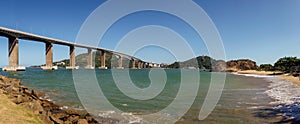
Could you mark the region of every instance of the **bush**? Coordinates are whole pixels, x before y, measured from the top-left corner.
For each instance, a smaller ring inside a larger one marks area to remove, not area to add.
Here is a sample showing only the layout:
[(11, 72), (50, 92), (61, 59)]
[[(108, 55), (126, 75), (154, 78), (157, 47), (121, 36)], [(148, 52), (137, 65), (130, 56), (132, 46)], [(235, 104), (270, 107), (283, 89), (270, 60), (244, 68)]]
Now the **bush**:
[(300, 66), (300, 59), (299, 59), (296, 57), (283, 57), (285, 58), (281, 58), (274, 64), (274, 68), (277, 70), (285, 72), (293, 72), (294, 67)]
[(274, 67), (270, 64), (262, 64), (259, 66), (259, 70), (264, 71), (274, 71)]

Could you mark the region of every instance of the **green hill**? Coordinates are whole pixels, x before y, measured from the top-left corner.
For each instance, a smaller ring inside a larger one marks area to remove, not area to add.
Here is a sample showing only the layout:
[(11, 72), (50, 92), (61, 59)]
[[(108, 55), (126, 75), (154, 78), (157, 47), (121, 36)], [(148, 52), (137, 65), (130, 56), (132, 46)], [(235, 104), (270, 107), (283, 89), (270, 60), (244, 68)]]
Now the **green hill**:
[(167, 66), (167, 68), (183, 68), (196, 69), (200, 69), (208, 71), (225, 71), (226, 69), (226, 62), (222, 60), (216, 60), (208, 56), (198, 56), (198, 57), (190, 59), (186, 61), (182, 62), (176, 62)]
[[(111, 53), (106, 53), (106, 62), (105, 60), (106, 67), (110, 68), (114, 68), (118, 67), (118, 60), (117, 56)], [(76, 66), (83, 67), (87, 66), (88, 54), (86, 53), (78, 55), (75, 58)], [(97, 68), (101, 66), (101, 62), (100, 58), (102, 53), (97, 51), (92, 53), (93, 59), (93, 64), (95, 68)], [(64, 59), (66, 60), (57, 61), (59, 62), (54, 62), (54, 65), (61, 67), (69, 66), (70, 64), (69, 59)], [(132, 63), (131, 63), (130, 59), (124, 57), (122, 60), (123, 60), (123, 67), (132, 67)], [(63, 63), (65, 64), (58, 64), (60, 63), (64, 62)]]

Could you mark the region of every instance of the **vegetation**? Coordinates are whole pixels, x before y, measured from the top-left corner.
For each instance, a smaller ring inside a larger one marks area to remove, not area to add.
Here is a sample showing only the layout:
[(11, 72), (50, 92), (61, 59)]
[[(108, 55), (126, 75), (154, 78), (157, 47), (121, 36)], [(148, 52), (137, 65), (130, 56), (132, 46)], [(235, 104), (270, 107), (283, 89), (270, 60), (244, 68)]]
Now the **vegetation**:
[(195, 58), (182, 62), (174, 62), (174, 63), (167, 66), (167, 68), (194, 68), (203, 69), (207, 69), (211, 70), (212, 68), (212, 63), (216, 61), (217, 60), (215, 60), (208, 56), (200, 56)]
[(8, 97), (2, 94), (0, 94), (0, 123), (3, 124), (42, 124), (43, 122), (40, 118), (39, 116), (35, 115), (33, 111), (26, 108), (22, 106), (17, 105), (11, 101)]
[(274, 69), (273, 65), (269, 64), (262, 64), (260, 65), (258, 70), (263, 71), (274, 71)]
[(238, 60), (232, 60), (227, 62), (227, 66), (229, 69), (236, 70), (257, 70), (258, 66), (257, 66), (256, 62), (248, 59), (240, 59)]
[(274, 65), (274, 69), (280, 71), (287, 73), (288, 72), (299, 72), (300, 66), (300, 59), (299, 59), (296, 57), (282, 57), (284, 58), (280, 58)]
[[(191, 68), (208, 70), (213, 71), (224, 71), (229, 69), (238, 70), (251, 70), (272, 71), (281, 71), (287, 73), (292, 73), (296, 72), (299, 73), (300, 71), (300, 59), (296, 57), (284, 57), (279, 59), (274, 65), (274, 66), (270, 64), (262, 64), (258, 67), (256, 64), (256, 62), (248, 59), (233, 60), (226, 62), (222, 60), (216, 60), (208, 56), (198, 56), (198, 57), (190, 59), (186, 61), (180, 62), (175, 62), (169, 65), (165, 65), (162, 67), (167, 68)], [(107, 53), (106, 56), (106, 67), (110, 68), (114, 68), (118, 67), (118, 56), (111, 53)], [(87, 57), (88, 57), (87, 53), (86, 53), (76, 56), (76, 66), (85, 67), (87, 64)], [(101, 66), (101, 60), (100, 62), (101, 52), (96, 51), (98, 52), (93, 52), (93, 63), (96, 68)], [(123, 67), (126, 67), (131, 68), (132, 66), (132, 62), (127, 58), (123, 58)], [(54, 63), (56, 64), (60, 62), (64, 62), (66, 64), (64, 65), (57, 65), (61, 67), (68, 66), (69, 66), (69, 59), (67, 59)], [(136, 62), (136, 66), (137, 68), (137, 64)]]
[(174, 63), (167, 66), (167, 68), (192, 68), (204, 70), (209, 71), (222, 71), (226, 70), (226, 62), (222, 60), (216, 60), (208, 56), (198, 56), (198, 57), (190, 59), (186, 61), (182, 62), (174, 62)]
[[(105, 63), (106, 67), (110, 68), (114, 68), (118, 67), (118, 56), (112, 53), (106, 53), (106, 59)], [(83, 67), (87, 66), (88, 54), (86, 53), (85, 53), (75, 56), (76, 66)], [(97, 51), (92, 53), (93, 63), (94, 67), (98, 68), (99, 67), (101, 66), (101, 52), (99, 51)], [(132, 61), (128, 58), (123, 57), (122, 59), (122, 63), (123, 67), (130, 68), (132, 67)], [(69, 59), (67, 59), (57, 62), (55, 62), (54, 65), (61, 67), (69, 66), (70, 64)], [(57, 64), (62, 62), (66, 64), (64, 65), (58, 65), (60, 64)], [(136, 66), (137, 68), (137, 64), (136, 62)]]

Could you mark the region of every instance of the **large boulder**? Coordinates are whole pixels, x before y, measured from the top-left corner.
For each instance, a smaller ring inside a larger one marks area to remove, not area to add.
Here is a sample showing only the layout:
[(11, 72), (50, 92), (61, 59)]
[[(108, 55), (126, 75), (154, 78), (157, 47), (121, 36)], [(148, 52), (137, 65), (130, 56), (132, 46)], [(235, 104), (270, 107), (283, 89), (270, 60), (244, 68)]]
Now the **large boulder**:
[(31, 95), (32, 95), (38, 98), (42, 98), (45, 97), (45, 93), (37, 90), (32, 90)]
[(85, 119), (79, 119), (77, 123), (78, 124), (88, 124), (88, 121)]
[(25, 102), (29, 102), (33, 99), (32, 98), (26, 95), (16, 95), (14, 99), (12, 101), (17, 104), (23, 103)]
[(9, 78), (4, 76), (0, 76), (0, 84), (7, 86), (12, 86), (10, 85), (15, 86), (20, 86), (21, 82), (19, 79), (17, 79)]

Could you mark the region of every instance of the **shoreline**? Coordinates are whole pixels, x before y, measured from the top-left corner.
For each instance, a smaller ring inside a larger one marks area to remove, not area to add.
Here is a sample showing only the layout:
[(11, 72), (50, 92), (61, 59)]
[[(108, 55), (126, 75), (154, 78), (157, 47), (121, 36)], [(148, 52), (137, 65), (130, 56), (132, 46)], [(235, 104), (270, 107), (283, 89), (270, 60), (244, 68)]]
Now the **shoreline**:
[[(31, 118), (39, 118), (42, 122), (43, 123), (47, 124), (64, 123), (69, 124), (73, 123), (82, 124), (98, 124), (106, 122), (111, 123), (116, 122), (118, 121), (113, 119), (107, 118), (100, 118), (96, 118), (85, 111), (81, 111), (73, 109), (63, 109), (59, 106), (48, 100), (43, 99), (46, 93), (37, 90), (33, 90), (26, 87), (21, 84), (21, 80), (12, 78), (10, 78), (0, 75), (0, 95), (1, 99), (7, 99), (10, 103), (8, 104), (12, 104), (20, 108), (23, 108), (30, 113), (32, 112), (34, 117)], [(12, 108), (5, 108), (9, 110), (14, 109)], [(6, 97), (8, 98), (3, 98)]]
[(263, 71), (251, 70), (247, 70), (245, 71), (236, 71), (237, 74), (251, 74), (255, 75), (270, 76), (274, 76), (278, 78), (286, 80), (292, 82), (294, 84), (295, 84), (300, 87), (300, 77), (296, 77), (291, 75), (282, 73), (283, 72), (275, 71)]
[(270, 83), (269, 88), (265, 93), (271, 98), (275, 100), (269, 104), (273, 107), (258, 109), (259, 113), (258, 115), (262, 117), (268, 119), (272, 119), (273, 117), (276, 121), (269, 123), (300, 123), (300, 81), (299, 79), (300, 77), (296, 77), (292, 75), (286, 74), (284, 74), (280, 72), (270, 72), (251, 70), (247, 70), (249, 71), (237, 71), (235, 74), (248, 76), (246, 75), (257, 77), (263, 77), (273, 83)]

